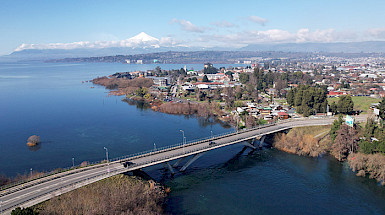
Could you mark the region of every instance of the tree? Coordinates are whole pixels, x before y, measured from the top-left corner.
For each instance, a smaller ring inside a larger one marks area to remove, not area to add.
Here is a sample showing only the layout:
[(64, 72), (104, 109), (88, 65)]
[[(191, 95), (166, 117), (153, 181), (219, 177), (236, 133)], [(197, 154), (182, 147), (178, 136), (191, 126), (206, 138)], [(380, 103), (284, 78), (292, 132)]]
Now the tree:
[(136, 91), (136, 95), (143, 98), (144, 96), (144, 94), (145, 96), (147, 92), (147, 88), (143, 87), (139, 87)]
[(326, 111), (327, 107), (326, 89), (316, 86), (316, 87), (304, 85), (299, 85), (298, 87), (293, 89), (289, 90), (286, 96), (288, 102), (291, 106), (295, 106), (297, 108), (297, 112), (307, 116), (320, 112), (322, 113)]
[(217, 68), (213, 67), (214, 66), (210, 63), (207, 63), (206, 65), (205, 63), (204, 74), (216, 74), (218, 70)]
[(161, 73), (161, 67), (157, 66), (155, 69), (156, 74), (157, 73)]
[(150, 93), (146, 93), (143, 97), (144, 99), (149, 100), (151, 98), (151, 94)]
[(337, 114), (337, 103), (336, 105), (335, 101), (333, 101), (329, 108), (329, 111), (333, 113), (333, 114)]
[(350, 152), (355, 152), (355, 151), (358, 147), (358, 141), (357, 134), (358, 134), (357, 130), (348, 126), (343, 124), (337, 132), (337, 136), (336, 137), (333, 145), (332, 146), (332, 151), (335, 157), (340, 161), (342, 161), (346, 159)]
[(339, 130), (341, 125), (342, 125), (343, 121), (343, 119), (342, 115), (339, 115), (338, 120), (337, 119), (335, 120), (334, 121), (331, 127), (331, 129), (329, 133), (331, 138), (332, 138), (333, 143), (337, 135), (337, 131)]
[(204, 75), (202, 81), (203, 82), (209, 82), (207, 75)]
[(289, 90), (287, 94), (286, 95), (286, 99), (288, 103), (290, 106), (294, 106), (294, 94), (293, 90)]
[(240, 73), (239, 76), (239, 80), (242, 84), (246, 84), (249, 80), (249, 75), (246, 73)]
[(237, 86), (235, 96), (237, 100), (238, 98), (238, 100), (242, 98), (243, 94), (242, 92), (242, 88), (239, 86)]
[(370, 154), (374, 153), (375, 149), (375, 145), (371, 142), (367, 140), (360, 140), (359, 145), (359, 151), (365, 154)]
[(230, 81), (233, 81), (233, 72), (229, 71), (228, 71), (224, 74), (227, 75), (229, 77)]
[(232, 108), (234, 103), (234, 95), (233, 88), (229, 87), (225, 87), (223, 91), (226, 96), (225, 97), (225, 101), (227, 108)]
[(384, 122), (385, 120), (385, 97), (383, 97), (383, 98), (379, 105), (378, 106), (379, 112), (379, 116)]
[(367, 122), (365, 126), (365, 138), (368, 140), (370, 140), (372, 136), (373, 137), (376, 126), (376, 124), (374, 118), (370, 116), (370, 117), (367, 118)]
[(353, 102), (350, 96), (346, 95), (344, 95), (340, 97), (337, 104), (337, 111), (340, 113), (345, 114), (349, 114), (353, 112), (354, 103)]

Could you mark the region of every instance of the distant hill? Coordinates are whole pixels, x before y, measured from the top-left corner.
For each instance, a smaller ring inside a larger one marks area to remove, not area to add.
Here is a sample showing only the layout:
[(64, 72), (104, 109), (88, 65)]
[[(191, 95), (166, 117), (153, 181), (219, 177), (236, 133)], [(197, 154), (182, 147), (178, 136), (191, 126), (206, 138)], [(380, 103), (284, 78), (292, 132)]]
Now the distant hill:
[(168, 51), (177, 52), (208, 51), (236, 51), (241, 52), (245, 51), (260, 52), (276, 52), (315, 53), (313, 52), (326, 53), (385, 53), (385, 42), (379, 41), (336, 43), (295, 43), (273, 44), (252, 44), (242, 48), (237, 49), (233, 48), (214, 47), (214, 48), (193, 47), (163, 46), (157, 39), (142, 33), (134, 37), (125, 40), (127, 47), (121, 47), (95, 48), (89, 48), (91, 47), (69, 49), (51, 48), (47, 44), (47, 49), (39, 47), (40, 48), (33, 48), (33, 45), (29, 45), (34, 49), (31, 49), (27, 46), (21, 46), (14, 52), (9, 55), (0, 57), (0, 61), (44, 61), (56, 59), (73, 58), (83, 58), (109, 56), (122, 55), (136, 55), (153, 53), (170, 52)]

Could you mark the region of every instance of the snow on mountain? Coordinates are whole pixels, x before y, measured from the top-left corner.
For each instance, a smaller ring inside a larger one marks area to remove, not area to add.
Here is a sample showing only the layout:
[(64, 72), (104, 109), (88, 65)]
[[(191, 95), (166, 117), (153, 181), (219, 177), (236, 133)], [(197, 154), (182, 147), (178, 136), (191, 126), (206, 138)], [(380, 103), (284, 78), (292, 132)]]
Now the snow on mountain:
[(146, 42), (151, 41), (155, 41), (159, 42), (159, 39), (156, 38), (149, 35), (144, 32), (142, 32), (137, 35), (128, 39), (128, 40), (137, 41)]
[(133, 37), (129, 38), (125, 40), (120, 41), (119, 45), (121, 45), (118, 47), (131, 47), (146, 48), (151, 47), (156, 48), (160, 47), (160, 40), (147, 34), (143, 32), (142, 32), (137, 35)]

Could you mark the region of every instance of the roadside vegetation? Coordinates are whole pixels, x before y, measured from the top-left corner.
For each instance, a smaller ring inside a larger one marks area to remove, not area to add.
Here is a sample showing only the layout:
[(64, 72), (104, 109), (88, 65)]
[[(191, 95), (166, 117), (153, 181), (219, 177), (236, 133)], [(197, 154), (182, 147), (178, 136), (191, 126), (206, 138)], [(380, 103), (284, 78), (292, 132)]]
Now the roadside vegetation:
[(16, 213), (24, 210), (30, 212), (32, 211), (36, 214), (109, 214), (113, 215), (118, 214), (163, 214), (163, 207), (168, 190), (162, 186), (152, 181), (146, 181), (137, 177), (127, 176), (122, 174), (114, 176), (108, 178), (80, 188), (53, 198), (47, 201), (27, 209), (15, 209), (11, 214), (24, 214), (22, 213)]
[(273, 146), (278, 149), (289, 153), (307, 156), (316, 157), (320, 156), (326, 153), (326, 152), (330, 146), (330, 141), (325, 140), (324, 138), (328, 133), (330, 126), (313, 126), (309, 127), (304, 127), (294, 128), (290, 130), (287, 134), (283, 133), (276, 134), (274, 141)]

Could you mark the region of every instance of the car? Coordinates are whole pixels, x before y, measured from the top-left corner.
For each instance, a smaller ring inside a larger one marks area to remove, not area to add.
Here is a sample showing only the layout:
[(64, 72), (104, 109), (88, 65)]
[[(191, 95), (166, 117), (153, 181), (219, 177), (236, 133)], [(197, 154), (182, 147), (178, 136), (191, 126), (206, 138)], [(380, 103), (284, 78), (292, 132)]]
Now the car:
[(210, 141), (209, 145), (215, 145), (216, 143), (214, 141)]
[(126, 169), (127, 168), (135, 163), (131, 162), (127, 161), (128, 162), (124, 162), (123, 165)]

